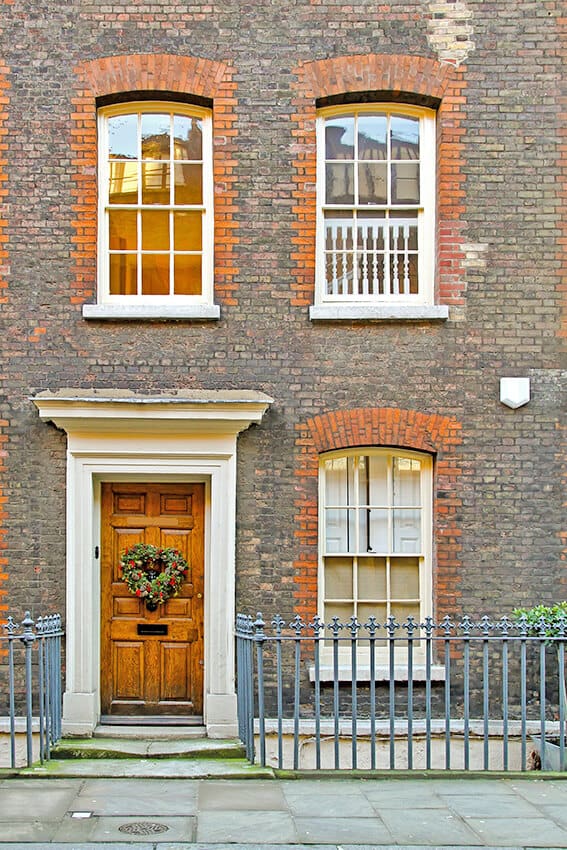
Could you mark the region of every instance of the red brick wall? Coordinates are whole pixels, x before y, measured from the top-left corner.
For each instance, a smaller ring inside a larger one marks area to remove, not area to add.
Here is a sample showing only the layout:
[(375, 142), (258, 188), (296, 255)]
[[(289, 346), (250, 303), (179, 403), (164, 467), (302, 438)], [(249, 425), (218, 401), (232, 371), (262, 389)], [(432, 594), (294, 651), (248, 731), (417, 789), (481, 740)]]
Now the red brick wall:
[(460, 424), (455, 418), (395, 408), (362, 408), (347, 410), (338, 410), (317, 416), (297, 426), (296, 448), (297, 462), (295, 473), (297, 481), (295, 533), (301, 556), (295, 563), (295, 613), (310, 619), (317, 610), (318, 539), (318, 489), (319, 455), (324, 452), (361, 446), (397, 447), (427, 452), (435, 455), (433, 512), (434, 518), (433, 596), (435, 612), (443, 614), (450, 611), (453, 617), (460, 608), (459, 571), (460, 533), (458, 514), (462, 504), (459, 491), (462, 485), (460, 468), (456, 450), (462, 441)]
[(225, 304), (234, 304), (234, 277), (237, 271), (233, 249), (238, 240), (236, 235), (234, 173), (236, 87), (228, 64), (209, 60), (163, 54), (139, 54), (106, 57), (76, 66), (77, 88), (73, 103), (71, 142), (75, 183), (73, 211), (75, 276), (72, 283), (71, 303), (81, 304), (96, 297), (97, 191), (97, 144), (96, 97), (124, 92), (159, 91), (180, 93), (208, 98), (214, 101), (213, 117), (215, 206), (215, 299)]
[[(4, 417), (0, 415), (0, 619), (8, 607), (4, 600), (8, 592), (2, 587), (7, 580), (8, 559), (5, 555), (7, 545), (5, 540), (7, 532), (5, 526), (7, 519), (7, 513), (5, 507), (7, 501), (1, 483), (6, 472), (7, 443), (8, 439), (6, 431), (9, 423)], [(10, 86), (8, 78), (9, 69), (0, 59), (0, 208), (4, 206), (8, 195), (7, 181), (8, 177), (7, 171), (8, 127), (9, 90)], [(0, 219), (0, 304), (5, 305), (8, 300), (8, 284), (6, 278), (8, 266), (7, 222), (3, 215)]]
[(315, 261), (312, 246), (315, 240), (316, 212), (316, 99), (353, 92), (387, 92), (399, 102), (404, 102), (404, 94), (432, 97), (441, 101), (437, 115), (437, 150), (438, 220), (436, 297), (443, 304), (462, 304), (464, 299), (461, 243), (462, 239), (464, 205), (462, 140), (466, 101), (464, 69), (418, 56), (368, 54), (335, 58), (303, 63), (298, 67), (293, 104), (294, 167), (296, 235), (291, 241), (295, 247), (291, 257), (295, 260), (293, 288), (294, 292), (293, 305), (304, 306), (313, 303)]

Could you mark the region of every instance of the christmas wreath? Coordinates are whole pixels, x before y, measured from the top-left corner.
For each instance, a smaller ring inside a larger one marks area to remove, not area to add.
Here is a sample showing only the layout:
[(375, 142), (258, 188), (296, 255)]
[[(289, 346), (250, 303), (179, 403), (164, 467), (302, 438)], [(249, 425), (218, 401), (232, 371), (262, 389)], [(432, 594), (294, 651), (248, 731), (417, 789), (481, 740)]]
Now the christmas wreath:
[(188, 570), (188, 564), (178, 550), (173, 548), (159, 548), (152, 545), (139, 543), (131, 547), (123, 553), (120, 563), (123, 579), (127, 585), (130, 592), (140, 598), (145, 600), (146, 606), (149, 610), (155, 610), (160, 604), (164, 604), (168, 598), (177, 594)]

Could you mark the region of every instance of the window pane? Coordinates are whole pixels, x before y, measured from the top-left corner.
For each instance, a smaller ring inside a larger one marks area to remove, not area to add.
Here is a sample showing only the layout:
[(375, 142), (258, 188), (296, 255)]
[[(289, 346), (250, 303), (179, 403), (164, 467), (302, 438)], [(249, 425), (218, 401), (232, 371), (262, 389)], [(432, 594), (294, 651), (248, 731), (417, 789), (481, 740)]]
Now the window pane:
[(340, 457), (325, 461), (325, 505), (343, 505), (347, 504), (347, 457)]
[(388, 536), (388, 510), (378, 510), (374, 509), (367, 512), (368, 516), (370, 533), (369, 534), (368, 547), (367, 551), (386, 553), (390, 551)]
[(169, 254), (151, 254), (142, 256), (142, 295), (169, 295)]
[(386, 568), (386, 560), (383, 558), (360, 558), (358, 562), (358, 598), (370, 600), (387, 600)]
[(354, 116), (341, 117), (329, 119), (325, 122), (325, 134), (326, 160), (341, 159), (354, 159)]
[(392, 165), (392, 203), (406, 204), (419, 203), (419, 164), (415, 163), (404, 163), (402, 164)]
[[(366, 602), (358, 604), (357, 615), (359, 622), (364, 625), (369, 620), (370, 616), (374, 617), (377, 623), (381, 626), (386, 622), (387, 614), (387, 609), (385, 604), (369, 603)], [(377, 635), (384, 634), (382, 629), (377, 631)], [(359, 634), (363, 635), (368, 634), (362, 630)], [(376, 645), (378, 645), (378, 641), (376, 641)]]
[(421, 477), (421, 462), (415, 458), (394, 457), (393, 462), (393, 504), (397, 506), (419, 506), (421, 503), (421, 489), (420, 485)]
[(387, 165), (380, 163), (366, 163), (359, 163), (358, 169), (359, 189), (359, 204), (387, 204)]
[(109, 246), (110, 250), (136, 250), (137, 246), (137, 212), (128, 210), (109, 210)]
[(368, 456), (369, 476), (370, 487), (369, 504), (375, 506), (387, 507), (390, 502), (388, 491), (388, 457), (385, 455)]
[(178, 251), (200, 251), (202, 247), (202, 213), (197, 211), (195, 212), (178, 212), (174, 213), (174, 248)]
[(355, 551), (349, 547), (349, 543), (353, 537), (352, 530), (349, 525), (349, 510), (332, 508), (326, 510), (325, 516), (326, 534), (325, 544), (327, 553), (334, 553)]
[(166, 160), (170, 158), (170, 116), (166, 114), (143, 114), (141, 119), (142, 151), (142, 159)]
[[(326, 624), (330, 624), (334, 616), (338, 617), (341, 623), (346, 624), (351, 616), (354, 614), (354, 604), (350, 603), (338, 603), (327, 603), (325, 606), (325, 616)], [(327, 632), (328, 638), (331, 638), (330, 642), (332, 643), (332, 638), (331, 633)], [(342, 632), (338, 633), (343, 636)]]
[(141, 214), (142, 218), (142, 250), (164, 251), (168, 251), (170, 246), (169, 233), (169, 212), (165, 211), (143, 210)]
[(142, 166), (142, 204), (155, 204), (168, 205), (170, 201), (170, 165), (159, 163), (144, 163)]
[(327, 164), (326, 169), (326, 203), (331, 204), (354, 204), (354, 165), (350, 163)]
[(419, 119), (393, 115), (391, 118), (391, 157), (393, 160), (406, 159), (419, 159)]
[(174, 115), (174, 159), (179, 160), (202, 160), (202, 121), (193, 117), (178, 115)]
[(397, 553), (421, 553), (421, 512), (417, 509), (395, 509), (393, 512), (393, 551)]
[(202, 178), (202, 166), (195, 164), (176, 164), (174, 167), (175, 178), (174, 197), (174, 202), (178, 205), (201, 204), (203, 201)]
[(136, 295), (137, 291), (137, 258), (136, 254), (111, 254), (109, 258), (109, 273), (110, 279), (109, 290), (111, 295)]
[(112, 158), (129, 159), (136, 159), (138, 155), (137, 144), (137, 120), (138, 116), (135, 114), (113, 116), (108, 119), (108, 135), (109, 155)]
[(138, 164), (135, 162), (131, 163), (127, 162), (109, 162), (109, 204), (138, 204)]
[[(409, 604), (400, 603), (391, 605), (391, 615), (395, 617), (398, 623), (403, 624), (409, 616), (413, 617), (416, 623), (420, 623), (420, 608), (418, 604)], [(401, 637), (407, 634), (406, 630), (399, 629), (396, 633), (396, 637)], [(414, 633), (415, 637), (419, 636), (419, 632), (417, 629)], [(395, 645), (398, 645), (397, 640)], [(403, 645), (406, 645), (405, 641)], [(402, 645), (400, 640), (400, 645)]]
[(202, 260), (200, 255), (184, 255), (176, 254), (174, 257), (174, 295), (200, 295), (202, 292)]
[(392, 599), (402, 600), (407, 599), (420, 599), (419, 566), (419, 558), (391, 558), (391, 595)]
[(327, 558), (325, 561), (325, 597), (330, 600), (349, 599), (353, 599), (353, 583), (352, 562), (350, 558)]
[(359, 160), (384, 160), (387, 156), (387, 119), (385, 115), (360, 115), (358, 123), (358, 156)]

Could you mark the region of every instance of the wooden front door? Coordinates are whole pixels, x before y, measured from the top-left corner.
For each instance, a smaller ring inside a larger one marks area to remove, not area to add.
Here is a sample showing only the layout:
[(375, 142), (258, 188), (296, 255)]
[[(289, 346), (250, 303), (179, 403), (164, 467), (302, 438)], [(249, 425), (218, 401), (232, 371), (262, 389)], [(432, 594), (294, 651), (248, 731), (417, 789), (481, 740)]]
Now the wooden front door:
[[(170, 484), (104, 483), (102, 487), (101, 608), (102, 615), (101, 646), (101, 714), (106, 715), (151, 716), (201, 716), (203, 700), (203, 550), (204, 484)], [(144, 602), (131, 593), (121, 578), (119, 563), (123, 551), (140, 542), (157, 546), (178, 548), (189, 565), (189, 570), (178, 594), (152, 612), (147, 609)]]

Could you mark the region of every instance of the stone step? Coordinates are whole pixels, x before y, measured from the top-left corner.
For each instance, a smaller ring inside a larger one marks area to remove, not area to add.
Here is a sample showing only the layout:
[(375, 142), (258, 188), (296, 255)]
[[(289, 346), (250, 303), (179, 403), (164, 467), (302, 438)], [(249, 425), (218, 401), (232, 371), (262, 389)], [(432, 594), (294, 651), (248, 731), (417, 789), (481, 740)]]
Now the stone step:
[(53, 778), (99, 778), (168, 779), (274, 779), (273, 769), (250, 764), (246, 759), (232, 758), (216, 758), (212, 759), (198, 758), (95, 758), (68, 758), (59, 760), (55, 755), (52, 760), (41, 765), (36, 764), (30, 768), (23, 768), (10, 774), (22, 777)]
[(204, 759), (208, 761), (219, 759), (240, 759), (245, 757), (245, 749), (238, 739), (220, 740), (203, 737), (187, 737), (180, 732), (178, 726), (176, 735), (171, 729), (169, 734), (149, 734), (143, 735), (139, 726), (135, 737), (125, 736), (104, 736), (97, 731), (96, 736), (84, 739), (74, 738), (65, 738), (58, 742), (51, 750), (52, 759), (96, 760), (113, 759), (148, 759), (152, 760), (165, 759)]

